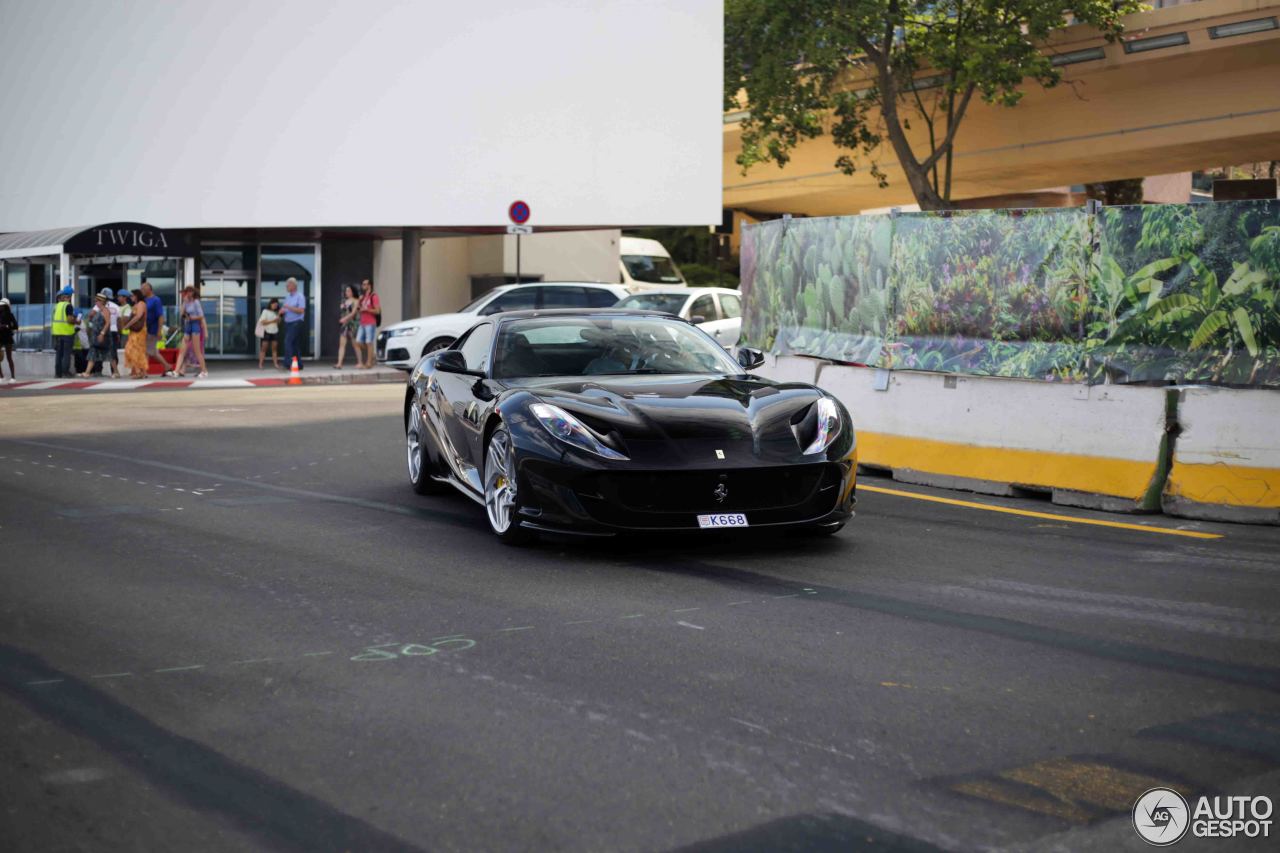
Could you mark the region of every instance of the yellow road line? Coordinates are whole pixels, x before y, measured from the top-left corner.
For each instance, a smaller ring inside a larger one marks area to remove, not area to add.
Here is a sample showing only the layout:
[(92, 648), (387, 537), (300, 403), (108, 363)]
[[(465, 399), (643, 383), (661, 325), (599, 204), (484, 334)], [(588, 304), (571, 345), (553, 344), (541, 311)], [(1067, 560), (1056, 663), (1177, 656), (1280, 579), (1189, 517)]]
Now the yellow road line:
[(867, 491), (956, 506), (1034, 518), (1139, 531), (1201, 539), (1217, 539), (1224, 538), (1222, 534), (1183, 530), (1129, 523), (1085, 518), (998, 506), (982, 503), (935, 496), (859, 483), (857, 487), (858, 491)]

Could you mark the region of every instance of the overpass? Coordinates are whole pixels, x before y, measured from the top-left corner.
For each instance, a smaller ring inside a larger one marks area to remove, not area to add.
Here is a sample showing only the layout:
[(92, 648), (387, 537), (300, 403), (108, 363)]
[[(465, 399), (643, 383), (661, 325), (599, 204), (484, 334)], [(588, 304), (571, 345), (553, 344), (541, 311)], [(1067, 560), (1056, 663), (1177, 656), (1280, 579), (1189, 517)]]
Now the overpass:
[[(1129, 16), (1123, 42), (1109, 45), (1092, 27), (1077, 25), (1058, 32), (1044, 46), (1064, 71), (1064, 82), (1051, 90), (1029, 82), (1022, 103), (1013, 108), (973, 104), (957, 136), (952, 198), (1019, 197), (1047, 187), (1188, 171), (1207, 167), (1280, 159), (1280, 0), (1204, 0)], [(882, 146), (880, 163), (889, 177), (889, 186), (881, 190), (866, 168), (848, 177), (833, 166), (841, 151), (826, 137), (801, 143), (784, 169), (761, 163), (744, 175), (735, 160), (740, 150), (740, 114), (728, 113), (724, 125), (724, 207), (751, 213), (838, 215), (915, 202), (889, 145)], [(921, 157), (928, 151), (922, 133), (912, 133), (912, 142)]]

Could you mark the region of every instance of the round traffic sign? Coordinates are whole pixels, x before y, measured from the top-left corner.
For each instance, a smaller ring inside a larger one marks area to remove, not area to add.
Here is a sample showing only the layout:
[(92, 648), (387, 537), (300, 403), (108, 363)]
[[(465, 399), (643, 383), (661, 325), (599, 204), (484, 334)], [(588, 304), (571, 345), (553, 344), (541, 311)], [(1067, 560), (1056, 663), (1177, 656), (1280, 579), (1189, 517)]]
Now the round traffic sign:
[(509, 217), (513, 223), (518, 225), (525, 224), (530, 217), (531, 212), (529, 206), (526, 202), (518, 200), (512, 203), (509, 208)]

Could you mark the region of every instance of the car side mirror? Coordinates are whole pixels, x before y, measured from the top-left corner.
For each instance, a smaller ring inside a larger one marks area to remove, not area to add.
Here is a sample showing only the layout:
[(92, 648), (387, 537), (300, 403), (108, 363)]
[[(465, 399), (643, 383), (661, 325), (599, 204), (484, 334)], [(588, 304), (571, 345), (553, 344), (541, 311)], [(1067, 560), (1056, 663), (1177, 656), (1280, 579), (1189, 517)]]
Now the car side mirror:
[(744, 370), (752, 370), (759, 367), (764, 364), (765, 360), (764, 354), (761, 350), (749, 347), (740, 347), (737, 352), (737, 361)]
[(436, 355), (435, 367), (436, 371), (482, 377), (484, 372), (469, 369), (462, 353), (458, 350), (443, 350)]
[(706, 318), (702, 315), (693, 315), (690, 319), (691, 323), (696, 325), (706, 322)]

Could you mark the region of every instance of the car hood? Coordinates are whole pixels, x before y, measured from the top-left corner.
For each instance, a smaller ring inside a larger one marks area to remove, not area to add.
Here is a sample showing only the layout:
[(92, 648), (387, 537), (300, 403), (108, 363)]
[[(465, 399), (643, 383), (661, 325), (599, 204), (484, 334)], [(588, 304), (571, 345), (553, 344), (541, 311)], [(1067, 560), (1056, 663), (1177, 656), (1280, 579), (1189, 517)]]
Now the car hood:
[(678, 456), (682, 464), (714, 464), (719, 461), (750, 459), (782, 463), (801, 459), (799, 440), (791, 423), (823, 394), (815, 387), (801, 383), (780, 383), (754, 376), (733, 377), (630, 375), (521, 380), (517, 385), (545, 401), (567, 410), (601, 433), (617, 433), (632, 460), (670, 463)]
[(474, 315), (457, 313), (432, 315), (403, 321), (384, 327), (384, 331), (389, 331), (414, 327), (422, 329), (428, 329), (463, 326), (467, 327), (476, 320)]

